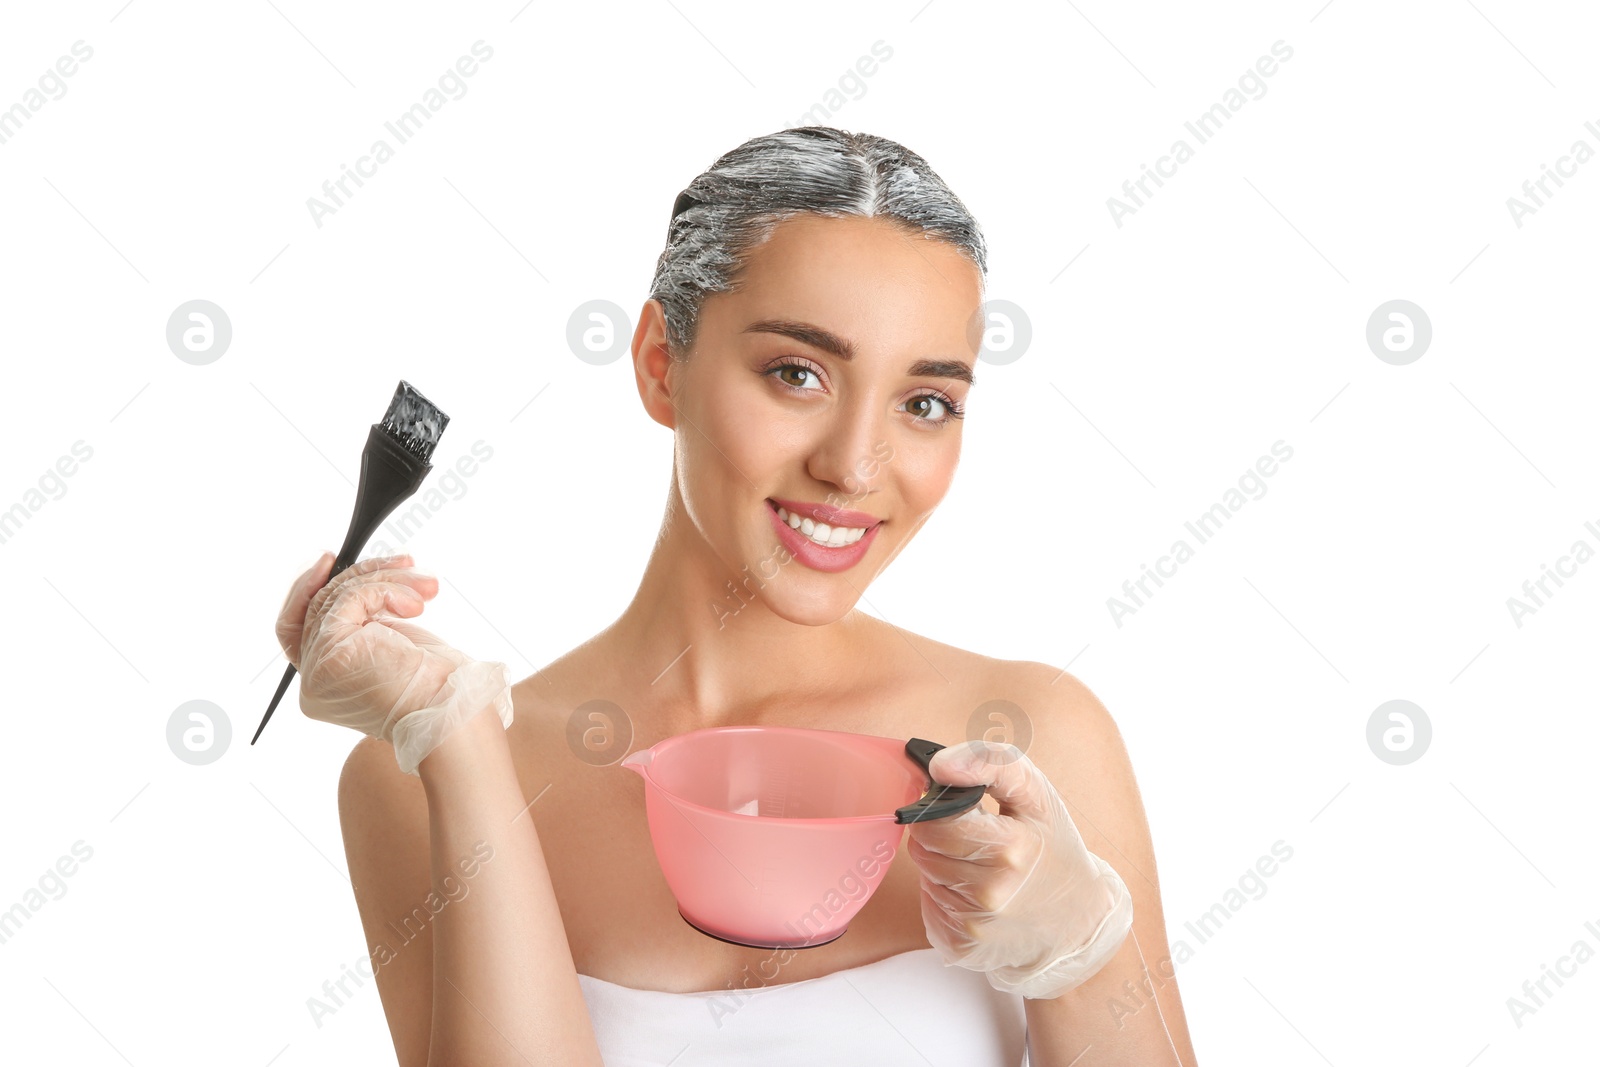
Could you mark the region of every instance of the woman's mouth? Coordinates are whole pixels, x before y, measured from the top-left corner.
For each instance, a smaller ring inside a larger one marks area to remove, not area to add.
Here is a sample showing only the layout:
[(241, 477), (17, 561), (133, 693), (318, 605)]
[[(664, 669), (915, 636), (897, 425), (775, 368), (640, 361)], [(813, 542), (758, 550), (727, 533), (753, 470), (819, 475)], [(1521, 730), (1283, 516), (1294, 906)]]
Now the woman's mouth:
[(765, 502), (780, 539), (795, 557), (811, 568), (827, 572), (842, 571), (852, 566), (864, 556), (883, 520), (864, 513), (844, 510), (824, 505), (768, 498)]
[(814, 543), (827, 547), (842, 547), (852, 544), (867, 532), (866, 527), (850, 527), (842, 525), (831, 527), (824, 523), (818, 523), (810, 518), (791, 513), (782, 507), (777, 507), (776, 512), (780, 520), (788, 524), (790, 528), (799, 531)]

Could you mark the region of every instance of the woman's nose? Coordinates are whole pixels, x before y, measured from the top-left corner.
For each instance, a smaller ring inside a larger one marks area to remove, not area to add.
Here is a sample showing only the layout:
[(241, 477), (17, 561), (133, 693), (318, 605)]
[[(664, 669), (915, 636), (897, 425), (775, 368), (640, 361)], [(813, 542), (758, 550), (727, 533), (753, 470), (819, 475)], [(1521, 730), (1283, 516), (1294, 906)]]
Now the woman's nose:
[(813, 441), (808, 462), (809, 473), (820, 482), (834, 485), (847, 496), (861, 496), (873, 488), (879, 476), (880, 458), (885, 437), (886, 423), (878, 404), (858, 403), (839, 409), (839, 417), (819, 427), (819, 437)]

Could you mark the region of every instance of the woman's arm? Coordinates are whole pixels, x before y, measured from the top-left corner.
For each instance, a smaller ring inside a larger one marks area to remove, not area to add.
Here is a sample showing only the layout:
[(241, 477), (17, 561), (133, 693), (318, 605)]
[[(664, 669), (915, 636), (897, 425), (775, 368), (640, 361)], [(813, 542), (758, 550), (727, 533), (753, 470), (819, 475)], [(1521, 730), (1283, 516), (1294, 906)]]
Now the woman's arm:
[(1053, 1000), (1024, 1000), (1033, 1067), (1197, 1067), (1169, 952), (1154, 852), (1147, 820), (1126, 749), (1113, 719), (1095, 695), (1078, 680), (1053, 668), (1041, 668), (1036, 683), (1023, 689), (1033, 699), (1017, 701), (1029, 714), (1034, 736), (1026, 755), (1048, 776), (1065, 802), (1087, 848), (1112, 866), (1126, 885), (1134, 907), (1133, 926), (1120, 951), (1096, 975)]
[(514, 769), (504, 727), (492, 711), (472, 717), (418, 765), (420, 779), (400, 772), (390, 745), (369, 739), (359, 743), (347, 762), (339, 790), (341, 819), (357, 903), (401, 1067), (575, 1064), (603, 1066), (540, 845)]

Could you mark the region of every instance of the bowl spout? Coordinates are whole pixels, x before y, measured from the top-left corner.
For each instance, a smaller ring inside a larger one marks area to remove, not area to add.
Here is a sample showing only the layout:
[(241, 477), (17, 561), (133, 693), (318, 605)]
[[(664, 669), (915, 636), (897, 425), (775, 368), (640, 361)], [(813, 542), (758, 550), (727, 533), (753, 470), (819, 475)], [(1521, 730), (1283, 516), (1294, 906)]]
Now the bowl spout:
[(653, 749), (642, 749), (629, 754), (621, 760), (619, 766), (626, 767), (645, 778), (645, 767), (651, 763), (653, 756)]

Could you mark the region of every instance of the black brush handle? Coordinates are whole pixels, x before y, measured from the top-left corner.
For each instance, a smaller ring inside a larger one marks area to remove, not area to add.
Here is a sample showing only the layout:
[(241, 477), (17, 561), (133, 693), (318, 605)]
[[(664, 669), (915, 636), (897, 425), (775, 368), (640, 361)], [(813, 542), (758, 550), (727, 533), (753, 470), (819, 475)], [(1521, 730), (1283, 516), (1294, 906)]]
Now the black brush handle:
[[(329, 581), (354, 563), (372, 534), (397, 506), (416, 492), (432, 468), (430, 464), (410, 452), (393, 439), (381, 424), (372, 424), (364, 451), (355, 504), (344, 543), (329, 573)], [(252, 746), (272, 716), (297, 670), (292, 661), (288, 666), (251, 741)]]
[[(937, 784), (933, 781), (930, 773), (927, 790), (917, 801), (896, 810), (896, 823), (909, 823), (944, 818), (960, 814), (978, 804), (987, 791), (987, 787), (983, 785), (961, 787)], [(931, 757), (944, 746), (921, 738), (911, 738), (905, 745), (906, 754), (928, 774)]]

